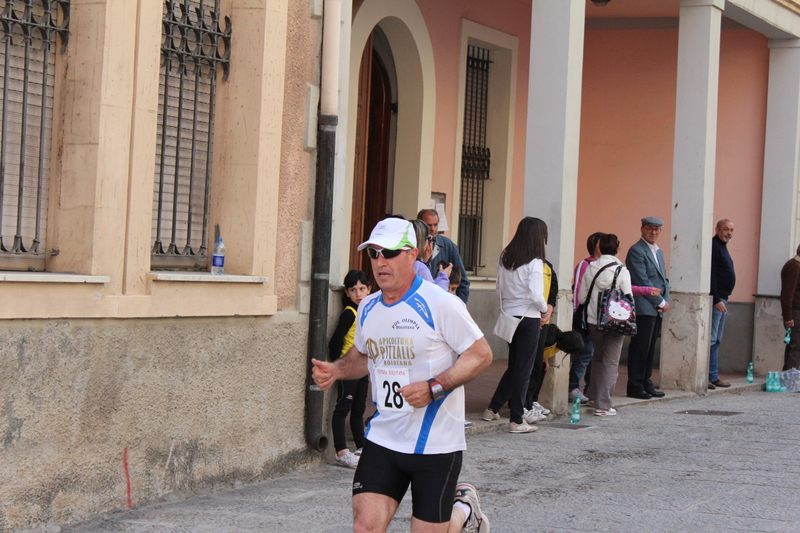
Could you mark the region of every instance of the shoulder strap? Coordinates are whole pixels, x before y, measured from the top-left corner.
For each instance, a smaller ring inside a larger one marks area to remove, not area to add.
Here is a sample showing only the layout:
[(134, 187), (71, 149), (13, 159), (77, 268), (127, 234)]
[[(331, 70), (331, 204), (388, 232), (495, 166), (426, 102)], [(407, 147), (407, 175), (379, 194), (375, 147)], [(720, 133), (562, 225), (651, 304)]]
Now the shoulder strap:
[(619, 265), (615, 271), (614, 275), (610, 289), (614, 290), (613, 289), (617, 286), (616, 285), (617, 278), (622, 268), (622, 265)]
[[(618, 264), (616, 262), (612, 262), (602, 267), (595, 275), (590, 285), (588, 293), (584, 305), (588, 306), (589, 301), (590, 301), (593, 288), (596, 280), (600, 273), (604, 271), (607, 268)], [(615, 278), (616, 281), (616, 275)]]
[(583, 310), (583, 320), (585, 324), (587, 319), (588, 313), (588, 305), (590, 301), (593, 288), (596, 280), (600, 273), (607, 268), (618, 264), (616, 262), (612, 262), (600, 268), (593, 278), (589, 288)]

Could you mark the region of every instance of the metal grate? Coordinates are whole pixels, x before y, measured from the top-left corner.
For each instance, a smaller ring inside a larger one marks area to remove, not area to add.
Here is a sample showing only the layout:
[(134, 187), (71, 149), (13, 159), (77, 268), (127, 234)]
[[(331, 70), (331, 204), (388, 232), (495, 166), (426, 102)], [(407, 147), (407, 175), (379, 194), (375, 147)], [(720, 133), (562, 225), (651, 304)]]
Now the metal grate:
[(53, 114), (53, 98), (56, 38), (60, 40), (62, 53), (67, 45), (69, 34), (69, 0), (6, 0), (4, 8), (0, 14), (0, 27), (2, 31), (2, 51), (0, 57), (2, 72), (2, 97), (0, 115), (0, 268), (20, 270), (43, 270), (47, 253), (45, 240), (50, 168), (50, 156)]
[(557, 429), (562, 429), (575, 430), (596, 427), (588, 424), (556, 422), (541, 422), (536, 425), (550, 427)]
[(742, 412), (723, 411), (705, 410), (687, 410), (685, 411), (679, 411), (675, 413), (678, 414), (703, 415), (722, 416), (731, 416), (743, 414)]
[(470, 45), (468, 48), (461, 172), (461, 188), (458, 243), (465, 269), (474, 272), (481, 266), (481, 246), (485, 181), (489, 179), (491, 156), (489, 148), (486, 146), (488, 99), (489, 67), (491, 63), (488, 49)]
[[(223, 69), (223, 82), (229, 76), (231, 29), (230, 19), (225, 17), (225, 29), (220, 28), (219, 0), (205, 0), (165, 0), (162, 27), (162, 61), (159, 89), (159, 107), (153, 214), (153, 244), (151, 260), (153, 269), (208, 269), (207, 251), (213, 143), (215, 94), (218, 69)], [(165, 238), (170, 240), (165, 250)]]

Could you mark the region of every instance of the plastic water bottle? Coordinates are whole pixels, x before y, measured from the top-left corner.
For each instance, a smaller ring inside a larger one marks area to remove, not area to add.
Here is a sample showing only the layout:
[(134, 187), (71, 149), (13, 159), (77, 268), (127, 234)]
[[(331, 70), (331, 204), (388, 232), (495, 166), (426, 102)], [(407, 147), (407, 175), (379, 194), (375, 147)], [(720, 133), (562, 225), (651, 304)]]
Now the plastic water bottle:
[(211, 275), (223, 275), (224, 273), (225, 247), (222, 238), (217, 238), (215, 244), (212, 258)]
[(576, 394), (573, 400), (572, 405), (570, 420), (571, 423), (576, 423), (580, 422), (580, 396)]
[(787, 327), (785, 331), (784, 342), (785, 344), (789, 344), (791, 341), (791, 333), (792, 329), (791, 327)]
[(747, 367), (746, 380), (747, 383), (753, 383), (754, 379), (754, 369), (753, 364), (754, 363), (750, 362)]
[(777, 378), (776, 372), (770, 372), (767, 374), (766, 387), (766, 392), (778, 392), (779, 386), (776, 382)]

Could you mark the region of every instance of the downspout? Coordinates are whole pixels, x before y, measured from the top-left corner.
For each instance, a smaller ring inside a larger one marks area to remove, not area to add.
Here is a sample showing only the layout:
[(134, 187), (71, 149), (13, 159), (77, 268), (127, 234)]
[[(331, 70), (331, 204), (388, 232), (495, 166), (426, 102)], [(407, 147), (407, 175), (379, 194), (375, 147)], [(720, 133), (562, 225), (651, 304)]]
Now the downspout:
[(317, 139), (317, 163), (312, 251), (308, 344), (305, 430), (307, 445), (318, 451), (324, 451), (328, 444), (326, 425), (323, 417), (325, 395), (311, 379), (311, 358), (326, 359), (327, 345), (326, 341), (330, 269), (331, 239), (336, 131), (338, 121), (339, 55), (341, 0), (325, 0), (324, 6), (322, 38), (320, 98)]

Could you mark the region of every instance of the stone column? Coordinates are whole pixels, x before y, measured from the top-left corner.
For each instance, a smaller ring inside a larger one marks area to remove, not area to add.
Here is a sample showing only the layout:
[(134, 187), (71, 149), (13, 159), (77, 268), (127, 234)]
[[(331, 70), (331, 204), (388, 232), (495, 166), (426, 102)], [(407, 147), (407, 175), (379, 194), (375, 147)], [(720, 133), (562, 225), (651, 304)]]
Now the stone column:
[(800, 152), (800, 40), (794, 39), (769, 41), (770, 55), (762, 203), (758, 282), (754, 318), (753, 361), (756, 374), (765, 376), (766, 372), (781, 370), (783, 363), (783, 324), (778, 296), (780, 292), (780, 271), (785, 261), (794, 255), (798, 242), (797, 200), (798, 194), (798, 159)]
[(677, 84), (672, 199), (670, 254), (670, 310), (666, 312), (662, 335), (661, 364), (661, 386), (666, 389), (692, 390), (704, 395), (707, 390), (711, 299), (709, 293), (710, 285), (711, 231), (713, 227), (713, 207), (721, 18), (725, 0), (681, 0), (679, 27)]
[[(546, 221), (549, 230), (548, 258), (554, 266), (562, 287), (568, 287), (572, 272), (576, 212), (584, 32), (585, 22), (585, 2), (581, 0), (568, 0), (557, 2), (550, 0), (532, 0), (532, 6), (524, 197), (523, 212), (525, 216), (534, 216)], [(567, 391), (569, 364), (561, 364), (549, 371), (541, 392), (541, 402), (557, 414), (565, 414), (568, 410)], [(557, 309), (557, 324), (563, 330), (571, 329), (571, 310), (570, 291), (561, 290), (559, 294)], [(541, 190), (547, 190), (549, 194), (541, 194)]]

